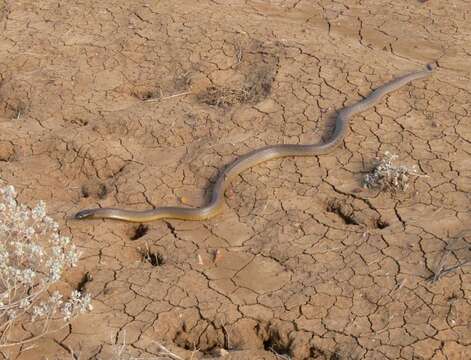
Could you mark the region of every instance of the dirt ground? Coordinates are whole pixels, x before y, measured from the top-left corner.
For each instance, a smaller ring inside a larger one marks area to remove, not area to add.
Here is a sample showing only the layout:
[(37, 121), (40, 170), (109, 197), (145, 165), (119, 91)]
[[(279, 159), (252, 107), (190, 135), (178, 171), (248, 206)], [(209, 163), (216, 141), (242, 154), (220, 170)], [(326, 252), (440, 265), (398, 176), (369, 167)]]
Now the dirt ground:
[[(46, 337), (19, 353), (12, 348), (5, 359), (163, 359), (160, 343), (181, 359), (471, 359), (471, 266), (460, 266), (430, 282), (435, 273), (471, 260), (471, 5), (468, 0), (280, 0), (266, 1), (236, 0), (122, 1), (0, 0), (0, 179), (16, 187), (24, 204), (45, 200), (50, 213), (84, 252), (78, 266), (64, 280), (73, 289), (89, 273), (92, 279), (83, 286), (93, 295), (94, 311), (75, 320), (68, 328)], [(112, 221), (76, 221), (71, 218), (77, 210), (100, 205), (141, 209), (174, 204), (197, 206), (204, 204), (216, 174), (239, 155), (266, 144), (321, 142), (329, 137), (336, 109), (354, 102), (391, 78), (419, 69), (431, 61), (439, 64), (433, 76), (402, 88), (370, 110), (352, 119), (348, 136), (340, 147), (328, 155), (271, 161), (240, 174), (227, 191), (224, 213), (204, 222), (159, 221), (142, 226)], [(362, 177), (385, 150), (399, 155), (399, 163), (418, 166), (421, 174), (404, 194), (362, 189)]]

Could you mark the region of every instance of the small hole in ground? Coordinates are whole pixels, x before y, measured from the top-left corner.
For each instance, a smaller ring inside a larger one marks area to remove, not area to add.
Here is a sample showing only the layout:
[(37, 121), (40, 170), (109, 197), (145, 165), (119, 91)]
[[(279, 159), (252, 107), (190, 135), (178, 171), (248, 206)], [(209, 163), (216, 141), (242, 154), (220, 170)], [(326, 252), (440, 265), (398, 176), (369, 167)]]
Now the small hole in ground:
[(90, 272), (86, 272), (82, 277), (78, 285), (77, 284), (76, 290), (82, 293), (86, 290), (86, 285), (93, 280), (93, 277), (91, 273)]
[(108, 189), (107, 189), (106, 185), (102, 184), (99, 184), (97, 194), (100, 199), (104, 199), (108, 193)]
[(143, 90), (133, 91), (132, 95), (140, 100), (144, 101), (154, 99), (159, 99), (161, 96), (161, 92), (157, 89), (145, 89)]
[(81, 195), (83, 198), (87, 198), (92, 196), (95, 198), (103, 199), (107, 196), (108, 192), (108, 190), (105, 184), (101, 183), (90, 183), (82, 185), (81, 190)]
[(376, 227), (380, 229), (383, 229), (389, 226), (390, 224), (387, 222), (381, 219), (378, 219), (376, 222)]
[(148, 226), (143, 224), (138, 224), (140, 225), (136, 227), (134, 231), (134, 233), (131, 237), (131, 240), (136, 240), (142, 237), (148, 233), (149, 227)]
[(74, 118), (70, 120), (70, 124), (71, 123), (75, 125), (81, 126), (85, 126), (88, 125), (89, 121), (87, 120), (86, 120), (79, 118)]
[(88, 188), (86, 186), (82, 186), (81, 189), (81, 193), (83, 198), (88, 198), (90, 195)]
[(351, 209), (345, 204), (340, 201), (336, 200), (335, 200), (328, 202), (327, 208), (326, 210), (337, 215), (343, 220), (345, 224), (350, 225), (359, 225), (359, 223), (355, 217), (353, 213), (353, 210)]
[(149, 262), (152, 266), (160, 266), (164, 264), (165, 260), (162, 254), (157, 251), (152, 251), (147, 243), (146, 242), (146, 247), (143, 249), (139, 249), (139, 251), (142, 257), (143, 261)]
[(336, 353), (334, 353), (330, 356), (329, 360), (341, 360), (341, 358), (339, 354), (335, 352)]
[(265, 351), (269, 351), (275, 354), (281, 356), (285, 356), (283, 355), (289, 356), (290, 354), (289, 344), (285, 344), (280, 338), (279, 334), (275, 331), (271, 331), (268, 338), (263, 343)]

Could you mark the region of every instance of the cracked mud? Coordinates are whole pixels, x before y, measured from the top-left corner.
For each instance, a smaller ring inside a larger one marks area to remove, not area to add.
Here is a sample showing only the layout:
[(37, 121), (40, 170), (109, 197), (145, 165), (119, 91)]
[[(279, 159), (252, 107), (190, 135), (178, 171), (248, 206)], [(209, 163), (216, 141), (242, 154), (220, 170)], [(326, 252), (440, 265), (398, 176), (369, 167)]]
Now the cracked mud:
[[(471, 260), (470, 172), (471, 138), (471, 8), (467, 0), (394, 1), (218, 0), (73, 2), (0, 0), (0, 179), (17, 187), (23, 204), (45, 199), (49, 210), (84, 253), (78, 268), (66, 276), (65, 285), (90, 292), (94, 299), (94, 311), (77, 319), (67, 328), (41, 339), (34, 349), (11, 349), (6, 359), (66, 359), (113, 359), (114, 345), (126, 343), (129, 356), (152, 359), (159, 351), (156, 340), (183, 358), (278, 359), (284, 356), (299, 359), (471, 359), (471, 266), (456, 266)], [(329, 137), (336, 109), (356, 101), (381, 84), (436, 60), (439, 66), (433, 76), (400, 89), (372, 109), (352, 119), (345, 143), (329, 155), (271, 161), (243, 173), (228, 188), (224, 213), (205, 222), (160, 221), (142, 226), (110, 221), (73, 221), (70, 216), (78, 210), (99, 205), (141, 209), (174, 204), (198, 206), (206, 201), (212, 181), (221, 169), (241, 154), (267, 144), (320, 142)], [(360, 181), (376, 157), (387, 151), (398, 154), (402, 163), (418, 166), (423, 176), (415, 178), (406, 194), (362, 190)]]

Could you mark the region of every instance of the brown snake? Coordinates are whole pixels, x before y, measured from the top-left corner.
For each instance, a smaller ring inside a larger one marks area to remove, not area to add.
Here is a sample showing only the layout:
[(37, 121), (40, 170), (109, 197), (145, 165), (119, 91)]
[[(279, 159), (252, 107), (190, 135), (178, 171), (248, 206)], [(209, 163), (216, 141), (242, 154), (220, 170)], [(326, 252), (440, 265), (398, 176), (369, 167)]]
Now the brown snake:
[(330, 140), (322, 144), (282, 144), (266, 146), (252, 151), (240, 157), (228, 166), (219, 176), (214, 185), (209, 203), (205, 206), (197, 208), (173, 207), (160, 207), (148, 210), (138, 211), (110, 208), (99, 208), (82, 210), (75, 215), (75, 219), (88, 219), (105, 218), (116, 219), (131, 222), (148, 222), (161, 219), (204, 220), (217, 215), (222, 209), (224, 202), (224, 194), (230, 180), (242, 172), (260, 163), (278, 158), (292, 156), (313, 156), (328, 153), (342, 142), (346, 135), (348, 128), (348, 120), (354, 115), (364, 111), (378, 103), (384, 96), (402, 87), (412, 81), (429, 76), (433, 70), (433, 65), (428, 65), (425, 69), (405, 75), (377, 88), (367, 97), (355, 104), (341, 109), (337, 115), (334, 133)]

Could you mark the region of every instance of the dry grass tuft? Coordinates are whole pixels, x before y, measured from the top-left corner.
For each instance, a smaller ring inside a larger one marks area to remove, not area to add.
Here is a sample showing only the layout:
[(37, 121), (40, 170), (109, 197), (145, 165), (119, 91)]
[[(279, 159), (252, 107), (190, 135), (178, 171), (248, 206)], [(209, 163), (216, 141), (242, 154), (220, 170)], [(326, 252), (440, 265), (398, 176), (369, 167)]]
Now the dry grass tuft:
[(372, 171), (365, 176), (363, 182), (363, 187), (371, 189), (377, 189), (383, 191), (400, 192), (404, 192), (408, 189), (411, 178), (425, 175), (419, 175), (418, 169), (416, 165), (410, 167), (405, 165), (395, 165), (394, 162), (399, 156), (386, 151), (383, 157), (378, 160)]

